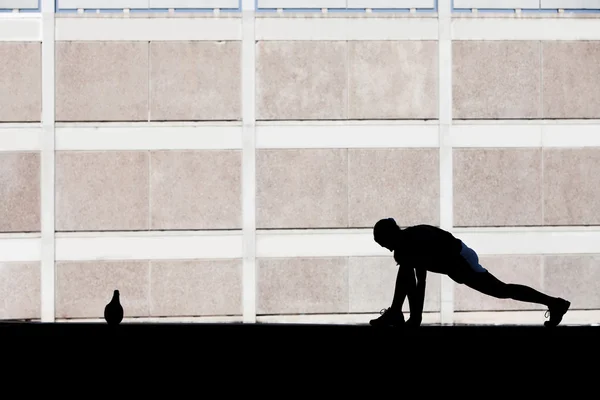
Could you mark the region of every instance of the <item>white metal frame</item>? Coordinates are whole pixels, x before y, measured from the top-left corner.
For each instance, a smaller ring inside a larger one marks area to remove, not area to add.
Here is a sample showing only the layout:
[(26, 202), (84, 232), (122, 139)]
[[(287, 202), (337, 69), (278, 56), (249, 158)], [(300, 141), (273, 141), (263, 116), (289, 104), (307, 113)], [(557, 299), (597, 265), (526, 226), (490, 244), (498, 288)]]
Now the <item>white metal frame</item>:
[[(337, 256), (390, 256), (373, 243), (370, 229), (257, 231), (255, 221), (255, 150), (267, 148), (438, 148), (440, 152), (440, 220), (442, 226), (463, 238), (481, 254), (592, 254), (599, 253), (600, 227), (530, 228), (454, 228), (452, 217), (452, 148), (460, 147), (600, 147), (600, 120), (564, 121), (453, 121), (451, 40), (571, 40), (600, 39), (600, 19), (545, 18), (541, 19), (483, 18), (452, 18), (450, 0), (440, 0), (438, 17), (407, 17), (399, 24), (397, 19), (369, 17), (363, 19), (338, 17), (316, 18), (257, 17), (254, 0), (244, 0), (240, 17), (202, 19), (201, 23), (191, 18), (101, 19), (55, 18), (54, 0), (44, 0), (40, 14), (0, 14), (0, 41), (42, 41), (42, 121), (38, 124), (0, 124), (0, 151), (41, 151), (42, 230), (40, 234), (0, 234), (0, 261), (40, 261), (42, 274), (42, 321), (54, 322), (54, 260), (175, 259), (205, 257), (243, 259), (243, 321), (272, 320), (277, 317), (256, 317), (256, 257)], [(56, 124), (54, 117), (54, 45), (56, 40), (151, 40), (160, 31), (172, 33), (165, 40), (241, 40), (243, 118), (241, 123), (140, 123)], [(54, 233), (54, 150), (154, 150), (158, 149), (242, 149), (243, 230), (230, 232)], [(255, 114), (255, 40), (435, 40), (439, 40), (439, 121), (424, 121), (257, 122)], [(441, 287), (441, 312), (428, 316), (446, 323), (464, 321), (465, 316), (453, 310), (453, 283), (443, 279)], [(91, 35), (80, 23), (104, 24), (100, 21), (119, 21), (104, 33)], [(174, 24), (184, 27), (176, 33), (163, 29)], [(169, 246), (154, 246), (158, 241)], [(319, 317), (305, 317), (310, 322)]]

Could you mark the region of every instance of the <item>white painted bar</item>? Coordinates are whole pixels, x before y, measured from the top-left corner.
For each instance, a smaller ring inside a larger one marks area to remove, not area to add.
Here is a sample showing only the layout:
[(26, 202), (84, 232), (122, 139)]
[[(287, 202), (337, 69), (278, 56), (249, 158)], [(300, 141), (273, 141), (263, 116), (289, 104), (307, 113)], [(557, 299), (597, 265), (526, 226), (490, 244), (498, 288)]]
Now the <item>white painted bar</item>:
[(438, 34), (438, 23), (436, 18), (401, 17), (397, 18), (319, 18), (260, 17), (256, 19), (256, 40), (263, 40), (437, 40)]
[(240, 0), (149, 0), (149, 8), (171, 8), (178, 9), (176, 8), (185, 9), (191, 8), (204, 9), (237, 9), (240, 5)]
[(503, 147), (507, 148), (516, 147), (542, 147), (542, 125), (536, 125), (487, 124), (485, 125), (453, 125), (451, 128), (450, 138), (452, 147), (456, 148), (487, 147)]
[[(452, 115), (452, 75), (453, 65), (452, 61), (451, 22), (451, 11), (452, 5), (451, 0), (438, 0), (438, 28), (439, 32), (438, 49), (438, 102), (439, 124), (439, 191), (439, 215), (441, 228), (450, 231), (453, 225), (453, 155), (450, 137), (453, 120)], [(451, 324), (453, 320), (454, 302), (454, 281), (445, 276), (440, 279), (440, 318), (442, 324)]]
[(102, 260), (159, 260), (202, 259), (242, 259), (242, 235), (238, 232), (218, 234), (182, 233), (178, 235), (171, 235), (160, 232), (161, 234), (146, 234), (142, 233), (134, 234), (115, 233), (111, 235), (105, 235), (99, 234), (95, 236), (90, 235), (77, 237), (73, 235), (56, 234), (56, 261)]
[[(158, 123), (121, 125), (105, 124), (76, 124), (55, 127), (55, 149), (59, 151), (84, 150), (96, 151), (109, 150), (243, 150), (243, 127), (223, 124), (175, 125)], [(301, 124), (293, 122), (261, 123), (256, 126), (255, 148), (266, 149), (309, 148), (436, 148), (440, 146), (439, 128), (437, 123), (415, 121), (402, 123), (386, 123), (379, 121), (354, 123), (345, 121), (337, 123), (306, 122)], [(525, 148), (530, 147), (569, 148), (600, 147), (600, 121), (530, 121), (509, 122), (503, 121), (455, 121), (448, 128), (449, 145), (455, 148)], [(0, 152), (17, 151), (41, 151), (42, 128), (38, 126), (17, 126), (10, 124), (4, 128), (0, 123)]]
[(56, 127), (56, 150), (66, 151), (71, 150), (195, 150), (234, 149), (238, 150), (242, 148), (242, 127), (236, 126), (163, 126), (113, 127), (100, 125), (93, 127)]
[(439, 141), (437, 124), (373, 124), (367, 123), (365, 124), (339, 124), (321, 125), (313, 124), (291, 125), (258, 125), (256, 129), (256, 147), (266, 149), (285, 148), (407, 148), (438, 147)]
[(600, 40), (600, 18), (453, 18), (452, 23), (452, 40)]
[(383, 9), (431, 9), (435, 8), (435, 0), (347, 0), (347, 8), (360, 8)]
[(0, 262), (26, 262), (35, 261), (39, 262), (41, 259), (41, 239), (38, 237), (18, 237), (12, 238), (0, 237)]
[(589, 9), (600, 10), (600, 0), (540, 0), (541, 4), (541, 8), (546, 9)]
[(41, 177), (40, 187), (41, 201), (40, 207), (41, 219), (41, 318), (43, 322), (53, 322), (55, 318), (55, 190), (55, 57), (55, 0), (42, 0), (42, 21), (43, 27), (42, 54), (42, 133), (40, 173)]
[[(243, 255), (243, 235), (241, 231), (207, 232), (90, 232), (56, 233), (56, 259), (63, 261), (90, 260), (120, 260), (219, 259), (241, 259)], [(600, 227), (582, 227), (512, 228), (454, 228), (452, 233), (474, 249), (480, 256), (493, 255), (557, 255), (600, 254)], [(318, 229), (271, 231), (257, 230), (256, 235), (256, 256), (260, 258), (292, 257), (388, 257), (393, 264), (392, 253), (375, 243), (372, 234), (372, 228), (359, 229)], [(0, 238), (0, 261), (37, 261), (41, 259), (39, 234), (2, 234)]]
[(40, 0), (0, 0), (0, 9), (38, 9)]
[[(455, 324), (478, 325), (541, 325), (546, 319), (544, 315), (545, 309), (538, 311), (507, 311), (495, 312), (491, 311), (485, 312), (454, 312)], [(570, 309), (564, 316), (560, 326), (571, 325), (583, 325), (600, 324), (600, 310), (582, 310)]]
[(57, 9), (130, 9), (147, 9), (149, 5), (149, 0), (57, 0)]
[(550, 254), (600, 254), (600, 228), (596, 227), (589, 229), (558, 229), (554, 228), (524, 229), (511, 228), (504, 230), (492, 228), (488, 230), (484, 228), (475, 229), (471, 228), (455, 228), (453, 230), (454, 235), (461, 238), (465, 243), (482, 255), (527, 255)]
[(257, 0), (257, 8), (261, 9), (284, 8), (308, 9), (315, 8), (346, 8), (346, 0)]
[[(600, 226), (588, 229), (575, 228), (551, 228), (453, 228), (453, 234), (461, 239), (481, 255), (529, 255), (552, 254), (600, 254)], [(257, 231), (257, 257), (263, 258), (280, 257), (339, 257), (362, 256), (388, 256), (393, 263), (392, 253), (382, 248), (374, 242), (371, 228), (351, 230), (301, 230), (279, 231)]]
[(42, 39), (42, 25), (40, 19), (24, 18), (7, 18), (0, 14), (0, 41), (9, 41), (40, 42)]
[(242, 65), (241, 71), (242, 75), (242, 90), (241, 94), (242, 104), (243, 135), (242, 170), (242, 220), (243, 236), (242, 240), (243, 252), (242, 294), (243, 318), (244, 323), (256, 323), (257, 301), (256, 248), (256, 57), (255, 0), (242, 0), (243, 18)]
[(61, 41), (116, 41), (120, 40), (143, 41), (217, 40), (242, 40), (242, 29), (241, 18), (235, 17), (217, 17), (187, 18), (104, 18), (82, 17), (68, 17), (56, 19), (56, 40)]
[(41, 151), (42, 131), (42, 127), (24, 127), (22, 128), (0, 128), (0, 152), (31, 151)]
[(559, 125), (547, 125), (542, 127), (542, 143), (544, 147), (566, 148), (567, 147), (600, 147), (600, 124), (596, 125), (576, 124), (578, 125), (557, 124)]
[(454, 0), (454, 9), (540, 9), (540, 4), (539, 0)]

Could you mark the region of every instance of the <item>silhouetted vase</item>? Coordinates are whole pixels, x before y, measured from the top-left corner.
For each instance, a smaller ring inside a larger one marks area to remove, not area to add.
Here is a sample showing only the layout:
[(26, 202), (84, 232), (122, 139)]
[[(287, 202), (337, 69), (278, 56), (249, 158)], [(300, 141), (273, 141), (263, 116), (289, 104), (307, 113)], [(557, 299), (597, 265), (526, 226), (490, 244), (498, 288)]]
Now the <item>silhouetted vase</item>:
[(119, 291), (115, 289), (112, 299), (106, 306), (104, 312), (104, 317), (106, 321), (109, 325), (116, 325), (120, 324), (123, 318), (124, 314), (123, 308), (119, 301), (120, 297)]

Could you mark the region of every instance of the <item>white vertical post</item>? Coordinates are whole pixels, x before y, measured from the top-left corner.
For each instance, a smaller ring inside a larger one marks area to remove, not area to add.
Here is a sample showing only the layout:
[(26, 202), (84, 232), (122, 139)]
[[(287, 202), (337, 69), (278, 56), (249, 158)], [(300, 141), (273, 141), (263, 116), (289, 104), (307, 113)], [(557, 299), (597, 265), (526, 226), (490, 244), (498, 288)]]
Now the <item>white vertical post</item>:
[[(439, 162), (440, 184), (440, 228), (451, 231), (453, 227), (453, 176), (452, 145), (450, 141), (450, 129), (452, 122), (452, 53), (451, 30), (451, 14), (452, 0), (438, 0), (438, 57), (439, 77), (438, 81), (439, 89), (438, 97), (439, 105), (439, 120), (440, 158)], [(454, 282), (446, 276), (442, 276), (441, 283), (441, 294), (440, 315), (442, 324), (453, 324), (454, 302)]]
[(42, 127), (41, 168), (41, 318), (42, 322), (54, 322), (55, 314), (55, 202), (55, 97), (55, 0), (41, 0), (42, 24)]
[(242, 85), (243, 135), (242, 178), (243, 242), (243, 303), (243, 323), (256, 323), (256, 299), (257, 295), (256, 286), (256, 209), (255, 194), (256, 190), (255, 165), (255, 31), (255, 0), (242, 0), (243, 35), (242, 46)]

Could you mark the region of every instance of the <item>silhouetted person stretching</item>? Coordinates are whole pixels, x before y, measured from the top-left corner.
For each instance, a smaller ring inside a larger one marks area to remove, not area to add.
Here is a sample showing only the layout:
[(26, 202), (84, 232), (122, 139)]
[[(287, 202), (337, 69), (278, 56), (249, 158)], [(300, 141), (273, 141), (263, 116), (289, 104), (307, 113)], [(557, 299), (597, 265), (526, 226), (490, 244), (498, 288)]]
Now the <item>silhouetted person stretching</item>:
[[(551, 297), (524, 285), (507, 284), (499, 280), (480, 265), (477, 254), (460, 240), (448, 232), (430, 225), (418, 225), (401, 229), (392, 218), (379, 220), (375, 225), (373, 233), (375, 242), (393, 252), (394, 259), (399, 266), (394, 295), (391, 307), (385, 310), (379, 318), (369, 321), (372, 326), (392, 326), (396, 325), (421, 326), (427, 273), (428, 271), (447, 275), (457, 283), (462, 284), (487, 295), (503, 299), (512, 299), (525, 302), (543, 304), (549, 308), (550, 320), (545, 322), (545, 326), (550, 327), (557, 326), (570, 306), (570, 302), (561, 298)], [(405, 297), (408, 297), (410, 313), (410, 318), (405, 324), (402, 309)]]

